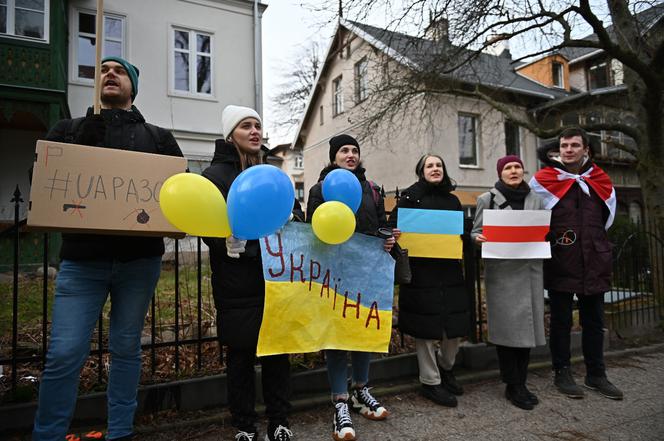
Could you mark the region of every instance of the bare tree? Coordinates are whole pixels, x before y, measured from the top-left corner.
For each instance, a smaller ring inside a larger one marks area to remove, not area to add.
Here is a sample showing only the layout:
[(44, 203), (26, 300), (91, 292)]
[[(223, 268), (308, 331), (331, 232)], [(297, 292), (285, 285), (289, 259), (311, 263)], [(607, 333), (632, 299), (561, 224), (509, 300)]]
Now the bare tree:
[[(581, 115), (600, 114), (599, 118), (580, 118), (581, 125), (592, 132), (602, 130), (620, 132), (635, 142), (614, 142), (615, 147), (632, 155), (640, 182), (648, 216), (658, 227), (660, 236), (664, 235), (664, 150), (664, 20), (639, 20), (640, 12), (654, 7), (656, 19), (664, 15), (664, 5), (661, 1), (591, 0), (413, 0), (409, 1), (383, 0), (345, 0), (344, 5), (344, 18), (364, 20), (377, 10), (385, 11), (389, 18), (388, 28), (394, 34), (400, 31), (421, 37), (405, 42), (398, 38), (389, 45), (414, 62), (405, 69), (383, 69), (395, 74), (375, 87), (371, 103), (376, 115), (367, 127), (381, 119), (396, 118), (396, 113), (414, 97), (454, 93), (480, 98), (521, 126), (544, 138), (555, 136), (561, 129), (561, 120), (567, 111)], [(497, 87), (487, 80), (486, 64), (480, 62), (484, 50), (499, 41), (509, 41), (512, 49), (519, 52), (515, 62), (555, 51), (588, 48), (604, 51), (608, 58), (619, 61), (624, 68), (623, 85), (605, 94), (582, 93), (573, 100), (550, 106), (525, 102), (505, 88)], [(445, 38), (435, 39), (437, 44), (432, 46), (432, 23), (446, 23)], [(384, 57), (386, 64), (400, 64), (391, 57)], [(529, 112), (518, 112), (511, 103), (526, 108)], [(319, 8), (325, 10), (324, 2), (318, 2)], [(474, 74), (476, 81), (468, 81)], [(589, 33), (593, 37), (581, 38)], [(422, 47), (406, 47), (414, 44)]]
[(292, 62), (282, 69), (281, 78), (277, 93), (271, 99), (274, 110), (274, 120), (279, 122), (277, 129), (281, 135), (285, 135), (299, 124), (303, 116), (306, 105), (321, 66), (322, 58), (319, 42), (314, 42), (298, 51)]

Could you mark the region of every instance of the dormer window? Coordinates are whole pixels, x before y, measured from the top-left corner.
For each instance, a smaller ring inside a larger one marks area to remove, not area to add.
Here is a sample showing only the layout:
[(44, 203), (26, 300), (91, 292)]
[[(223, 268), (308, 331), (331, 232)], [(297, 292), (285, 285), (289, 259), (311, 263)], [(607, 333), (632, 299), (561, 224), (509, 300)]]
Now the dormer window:
[(552, 83), (555, 87), (564, 88), (564, 75), (563, 64), (558, 62), (552, 62)]

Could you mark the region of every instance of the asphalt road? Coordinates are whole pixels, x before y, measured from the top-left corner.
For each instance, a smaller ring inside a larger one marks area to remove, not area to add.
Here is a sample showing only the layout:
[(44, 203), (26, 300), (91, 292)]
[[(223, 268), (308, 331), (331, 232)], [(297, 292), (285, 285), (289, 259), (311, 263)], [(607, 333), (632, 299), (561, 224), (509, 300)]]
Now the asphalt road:
[[(392, 413), (387, 420), (379, 422), (370, 421), (354, 414), (353, 418), (358, 441), (390, 440), (416, 440), (511, 441), (518, 440), (615, 441), (664, 440), (664, 349), (655, 352), (613, 359), (607, 362), (609, 379), (624, 391), (625, 399), (619, 402), (608, 399), (588, 390), (585, 399), (574, 400), (561, 396), (553, 387), (550, 369), (546, 369), (530, 372), (528, 386), (539, 396), (541, 404), (532, 411), (524, 411), (513, 406), (503, 397), (504, 387), (497, 379), (464, 385), (466, 392), (460, 399), (458, 408), (444, 408), (430, 402), (415, 392), (383, 396), (379, 399)], [(294, 413), (290, 419), (296, 441), (330, 441), (333, 413), (331, 404), (314, 406), (310, 409)], [(140, 435), (136, 441), (197, 440), (205, 441), (234, 440), (234, 430), (218, 423), (176, 430)], [(578, 364), (574, 369), (577, 382), (581, 382), (584, 368)], [(265, 430), (265, 420), (260, 429)]]

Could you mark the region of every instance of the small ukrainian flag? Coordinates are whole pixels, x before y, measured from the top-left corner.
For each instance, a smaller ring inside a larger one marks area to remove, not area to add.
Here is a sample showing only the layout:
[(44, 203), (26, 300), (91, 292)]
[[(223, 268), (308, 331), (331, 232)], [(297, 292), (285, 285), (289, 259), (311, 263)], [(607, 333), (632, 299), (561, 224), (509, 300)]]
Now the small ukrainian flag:
[(463, 211), (398, 208), (398, 227), (402, 232), (401, 236), (398, 241), (402, 248), (408, 249), (409, 256), (414, 257), (440, 258), (451, 259), (461, 259), (462, 257)]

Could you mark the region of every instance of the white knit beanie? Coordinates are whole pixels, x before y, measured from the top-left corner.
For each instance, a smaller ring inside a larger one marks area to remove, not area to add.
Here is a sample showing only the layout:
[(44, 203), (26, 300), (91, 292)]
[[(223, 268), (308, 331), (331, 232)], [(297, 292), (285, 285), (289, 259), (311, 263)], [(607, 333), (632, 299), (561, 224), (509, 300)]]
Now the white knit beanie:
[(223, 135), (226, 139), (239, 123), (246, 118), (254, 118), (262, 124), (259, 114), (253, 109), (247, 107), (232, 105), (227, 105), (222, 112), (222, 125)]

